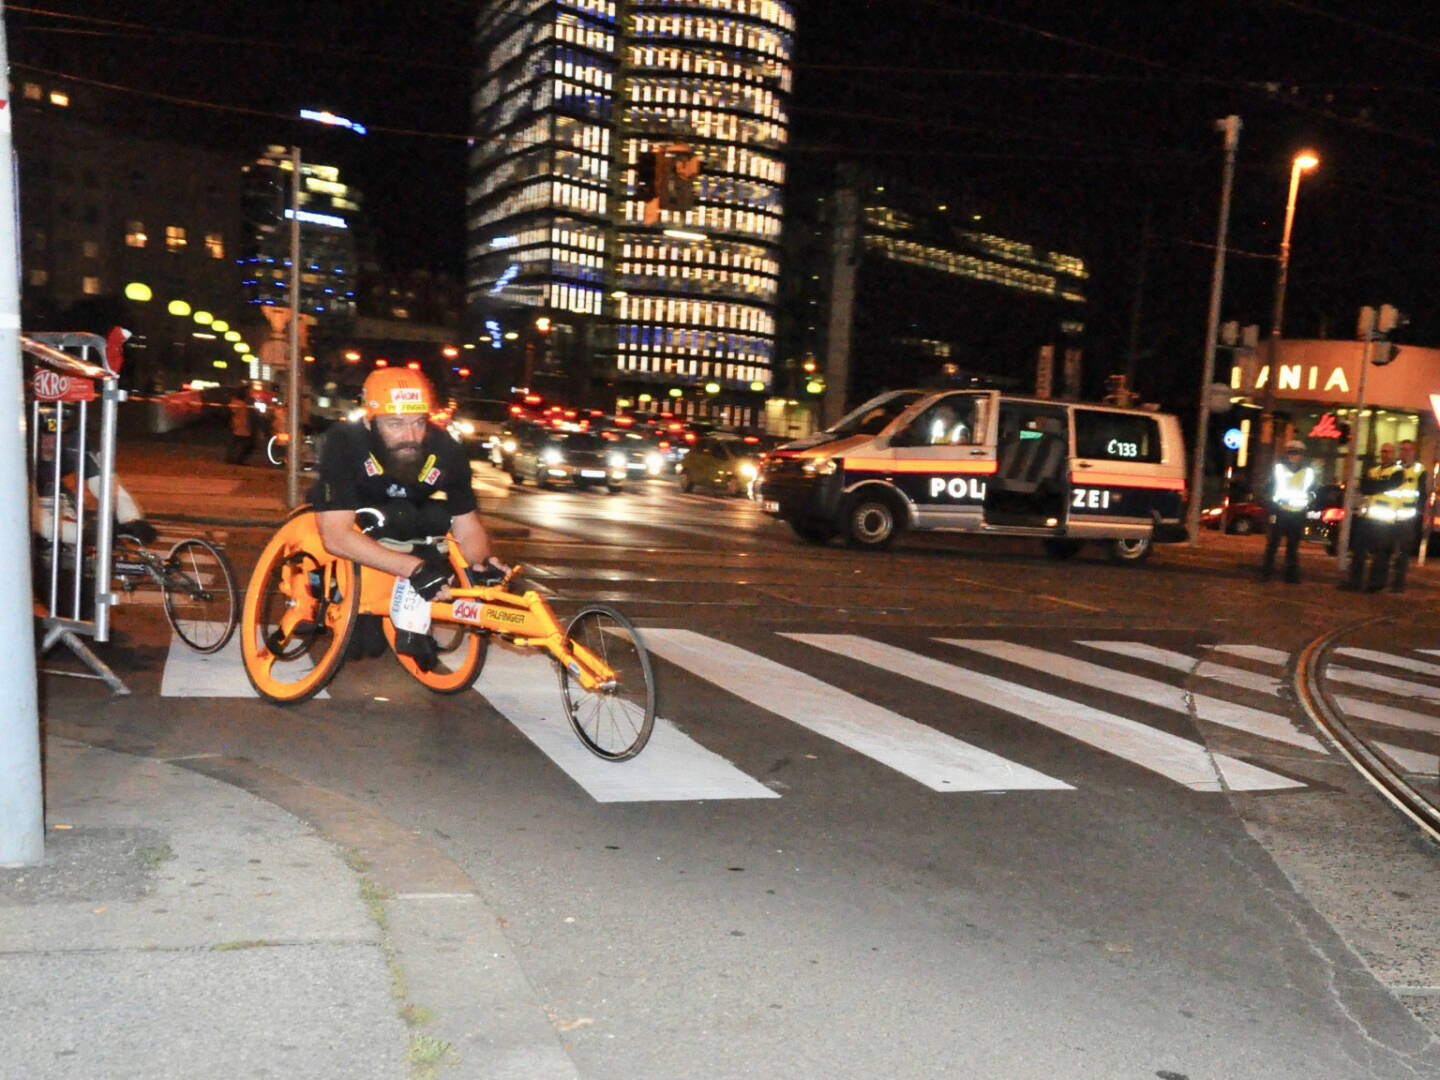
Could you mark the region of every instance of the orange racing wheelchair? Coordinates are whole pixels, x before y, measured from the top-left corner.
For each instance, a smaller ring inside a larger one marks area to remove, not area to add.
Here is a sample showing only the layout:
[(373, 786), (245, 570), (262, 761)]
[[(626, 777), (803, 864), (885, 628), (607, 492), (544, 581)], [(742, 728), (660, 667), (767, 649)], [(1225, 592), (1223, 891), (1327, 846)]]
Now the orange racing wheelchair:
[(604, 605), (586, 605), (563, 628), (539, 592), (510, 593), (508, 586), (522, 569), (516, 565), (498, 585), (476, 585), (453, 537), (434, 537), (403, 545), (419, 553), (427, 544), (448, 557), (456, 579), (449, 600), (425, 602), (392, 575), (328, 553), (321, 542), (314, 512), (303, 506), (292, 513), (262, 551), (246, 590), (241, 616), (241, 646), (246, 675), (260, 696), (283, 705), (303, 701), (323, 690), (341, 666), (359, 614), (379, 615), (392, 650), (396, 639), (395, 618), (414, 618), (404, 607), (428, 607), (429, 625), (440, 651), (440, 666), (426, 672), (410, 656), (395, 654), (405, 671), (437, 693), (454, 694), (470, 688), (482, 669), (491, 637), (515, 648), (543, 650), (555, 661), (564, 712), (578, 738), (596, 755), (615, 762), (632, 758), (643, 749), (654, 727), (655, 687), (650, 659), (637, 630), (623, 615)]

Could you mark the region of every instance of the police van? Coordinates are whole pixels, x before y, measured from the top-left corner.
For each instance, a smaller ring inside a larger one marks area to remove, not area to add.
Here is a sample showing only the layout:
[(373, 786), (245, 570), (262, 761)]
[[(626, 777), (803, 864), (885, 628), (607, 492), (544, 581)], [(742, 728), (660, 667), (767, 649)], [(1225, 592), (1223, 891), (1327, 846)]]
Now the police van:
[(821, 544), (838, 535), (857, 548), (884, 549), (901, 529), (941, 529), (968, 533), (1041, 538), (1052, 557), (1067, 558), (1089, 540), (1103, 545), (1113, 562), (1135, 563), (1146, 559), (1155, 543), (1184, 541), (1185, 454), (1180, 426), (1175, 416), (1142, 410), (1009, 396), (993, 390), (942, 391), (912, 389), (887, 392), (866, 402), (829, 429), (769, 453), (754, 491), (766, 512), (785, 520), (803, 540)]

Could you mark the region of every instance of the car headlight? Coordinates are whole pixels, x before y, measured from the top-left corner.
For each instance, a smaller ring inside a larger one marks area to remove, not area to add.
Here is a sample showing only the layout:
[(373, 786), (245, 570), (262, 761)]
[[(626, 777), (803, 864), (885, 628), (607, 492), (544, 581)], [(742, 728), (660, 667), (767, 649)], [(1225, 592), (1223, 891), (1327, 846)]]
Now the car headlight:
[(501, 448), (504, 453), (513, 453), (516, 448), (516, 441), (513, 439), (506, 439), (501, 442)]
[(664, 456), (657, 452), (652, 451), (645, 456), (645, 465), (647, 473), (653, 476), (657, 476), (661, 474), (663, 470), (665, 462)]
[(350, 410), (347, 415), (347, 420), (352, 421), (357, 421), (365, 419), (368, 415), (368, 410), (364, 407), (357, 407)]
[(550, 446), (543, 449), (540, 454), (540, 461), (547, 465), (557, 465), (562, 463), (564, 459), (564, 455), (558, 447)]
[(802, 467), (803, 472), (815, 475), (824, 476), (833, 474), (839, 468), (834, 458), (820, 457), (806, 462)]
[(610, 468), (624, 469), (626, 465), (626, 459), (624, 455), (619, 453), (612, 453), (606, 457)]
[(754, 463), (749, 462), (742, 462), (737, 469), (739, 476), (748, 481), (755, 479), (758, 474), (758, 471)]
[(459, 421), (454, 425), (459, 432), (467, 437), (475, 434), (475, 428), (472, 422), (466, 421)]

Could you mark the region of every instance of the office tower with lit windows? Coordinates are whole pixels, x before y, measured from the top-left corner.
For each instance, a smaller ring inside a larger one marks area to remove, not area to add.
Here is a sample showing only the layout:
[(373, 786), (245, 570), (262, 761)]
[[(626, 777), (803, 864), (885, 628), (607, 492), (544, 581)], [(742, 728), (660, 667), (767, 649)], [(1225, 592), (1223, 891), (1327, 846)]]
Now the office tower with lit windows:
[[(772, 381), (783, 172), (794, 21), (790, 3), (771, 0), (497, 0), (477, 17), (478, 67), (472, 99), (473, 131), (467, 190), (467, 294), (472, 321), (485, 329), (516, 379), (611, 406), (619, 399), (670, 401), (677, 412), (753, 424)], [(654, 152), (688, 146), (702, 162), (691, 207), (647, 211), (638, 197)]]
[[(338, 167), (307, 162), (302, 149), (300, 194), (301, 310), (326, 322), (351, 318), (355, 313), (359, 255), (355, 231), (363, 209), (359, 191), (341, 181)], [(243, 290), (248, 304), (289, 306), (291, 250), (291, 179), (294, 164), (288, 147), (272, 146), (244, 168), (244, 192), (246, 247), (239, 257)]]

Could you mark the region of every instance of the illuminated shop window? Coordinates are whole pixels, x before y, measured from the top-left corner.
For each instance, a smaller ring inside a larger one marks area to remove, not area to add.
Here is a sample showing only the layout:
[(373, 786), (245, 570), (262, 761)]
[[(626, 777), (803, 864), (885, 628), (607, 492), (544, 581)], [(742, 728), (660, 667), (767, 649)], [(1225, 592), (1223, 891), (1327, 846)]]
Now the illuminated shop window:
[(166, 225), (166, 241), (167, 249), (177, 253), (187, 245), (186, 231), (184, 227), (172, 225)]
[(216, 233), (207, 233), (205, 236), (205, 243), (207, 254), (214, 259), (224, 259), (224, 247), (222, 234)]

